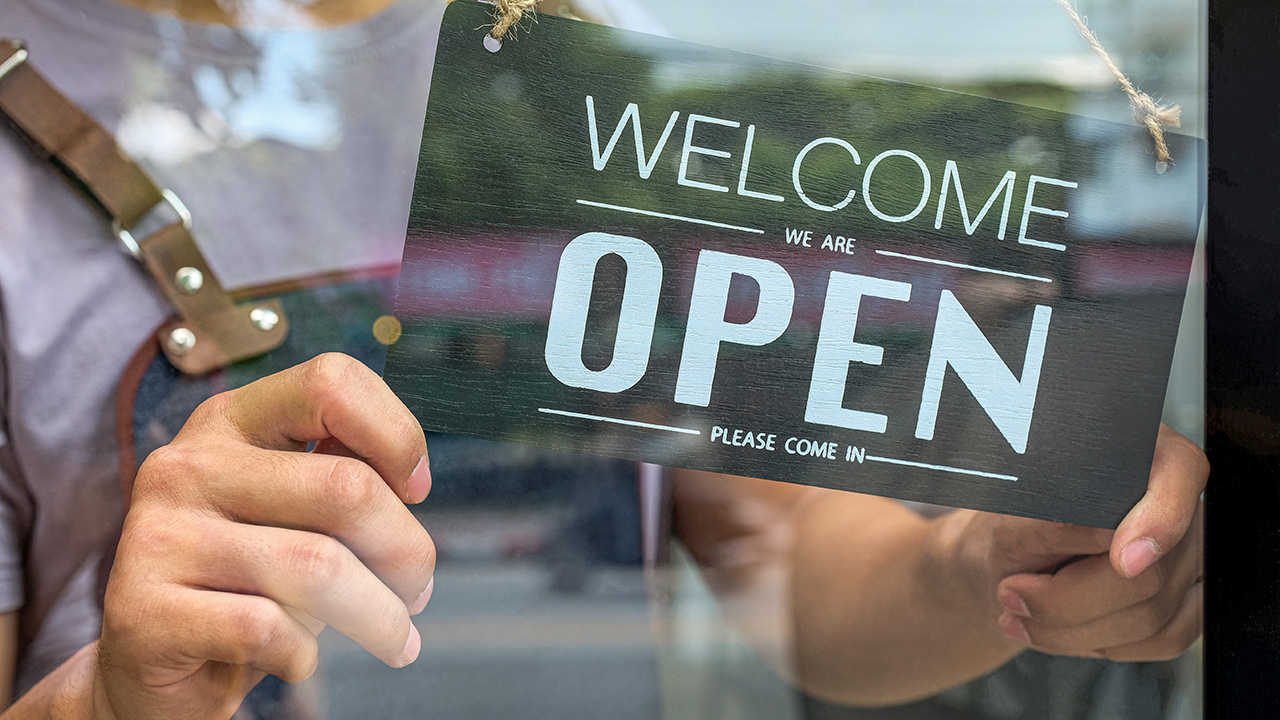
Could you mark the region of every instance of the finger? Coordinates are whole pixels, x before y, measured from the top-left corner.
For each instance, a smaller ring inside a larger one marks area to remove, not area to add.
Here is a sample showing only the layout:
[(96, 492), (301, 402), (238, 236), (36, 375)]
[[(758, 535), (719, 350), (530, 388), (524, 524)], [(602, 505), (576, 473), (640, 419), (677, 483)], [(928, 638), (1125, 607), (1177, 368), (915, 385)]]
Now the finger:
[(1125, 578), (1114, 572), (1106, 555), (1089, 556), (1072, 563), (1051, 574), (1020, 574), (1004, 578), (997, 587), (997, 598), (1004, 609), (1020, 617), (1033, 618), (1042, 625), (1062, 627), (1079, 626), (1128, 607), (1152, 600), (1162, 593), (1180, 593), (1203, 576), (1203, 547), (1194, 543), (1185, 543), (1176, 552), (1168, 555), (1147, 572), (1136, 578)]
[(1003, 574), (1053, 572), (1066, 563), (1079, 557), (1103, 553), (1110, 547), (1113, 535), (1110, 530), (1016, 517), (1001, 517), (998, 524), (992, 532), (992, 560), (1000, 566)]
[(1187, 650), (1203, 633), (1203, 600), (1204, 584), (1202, 580), (1189, 587), (1184, 603), (1170, 623), (1158, 633), (1139, 642), (1105, 648), (1098, 653), (1103, 657), (1117, 662), (1161, 661), (1174, 659)]
[[(314, 532), (338, 538), (411, 608), (418, 602), (435, 570), (435, 547), (427, 531), (370, 466), (362, 461), (343, 457), (265, 450), (248, 445), (181, 451), (164, 447), (148, 458), (148, 472), (139, 480), (149, 496), (157, 498), (154, 518), (166, 523), (170, 496), (179, 504), (192, 505), (189, 495), (195, 493), (213, 512), (236, 522)], [(205, 526), (203, 544), (216, 544), (222, 539)]]
[(1033, 618), (1041, 625), (1051, 627), (1073, 627), (1083, 625), (1120, 610), (1149, 600), (1159, 593), (1165, 579), (1155, 572), (1145, 574), (1132, 580), (1122, 577), (1113, 571), (1106, 555), (1092, 555), (1071, 564), (1052, 574), (1042, 573), (1013, 575), (1001, 581), (997, 588), (997, 598), (1004, 609), (1022, 618)]
[(419, 639), (411, 623), (406, 605), (341, 543), (324, 535), (271, 527), (258, 527), (214, 520), (219, 541), (181, 557), (175, 578), (180, 582), (229, 593), (264, 596), (285, 607), (296, 608), (354, 640), (391, 667), (402, 667), (416, 659)]
[(289, 682), (299, 682), (313, 675), (318, 662), (318, 645), (315, 636), (278, 604), (265, 597), (214, 592), (191, 588), (174, 588), (158, 611), (165, 617), (166, 632), (155, 635), (154, 618), (137, 616), (138, 624), (151, 625), (150, 630), (166, 647), (155, 649), (154, 657), (170, 657), (179, 664), (197, 667), (209, 661), (254, 668)]
[(269, 449), (298, 450), (310, 442), (332, 438), (370, 464), (402, 500), (415, 503), (423, 500), (429, 487), (429, 466), (424, 432), (410, 411), (372, 370), (350, 357), (331, 353), (216, 397), (197, 413), (222, 417), (246, 442)]
[(296, 608), (284, 607), (285, 611), (315, 636), (318, 636), (327, 626), (322, 622), (305, 612)]
[[(420, 496), (425, 499), (430, 493), (432, 480), (429, 468), (429, 460), (424, 458), (411, 474), (409, 483), (411, 495)], [(327, 438), (317, 442), (312, 451), (316, 454), (351, 458), (363, 460), (359, 455), (334, 438)]]
[(1160, 429), (1146, 494), (1128, 514), (1117, 529), (1110, 551), (1111, 562), (1115, 570), (1126, 577), (1136, 577), (1182, 540), (1195, 516), (1200, 497), (1205, 487), (1209, 472), (1208, 461), (1203, 451), (1188, 439), (1163, 424)]
[[(1050, 653), (1094, 656), (1100, 648), (1127, 645), (1153, 638), (1166, 627), (1179, 612), (1186, 596), (1186, 590), (1175, 594), (1160, 594), (1150, 600), (1133, 605), (1077, 626), (1053, 626), (1039, 621), (1036, 617), (1016, 618), (1024, 632), (1022, 640), (1035, 649)], [(1005, 613), (1000, 620), (1001, 629), (1007, 631), (1011, 624)]]

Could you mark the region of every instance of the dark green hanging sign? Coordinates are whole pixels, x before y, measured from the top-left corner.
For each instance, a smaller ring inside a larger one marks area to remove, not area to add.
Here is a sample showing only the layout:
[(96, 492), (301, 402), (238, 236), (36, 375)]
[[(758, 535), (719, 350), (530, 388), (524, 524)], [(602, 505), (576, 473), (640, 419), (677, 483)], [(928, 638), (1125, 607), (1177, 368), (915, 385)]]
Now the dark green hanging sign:
[(391, 349), (385, 377), (428, 429), (1090, 525), (1114, 525), (1145, 490), (1203, 198), (1203, 144), (1184, 137), (1169, 137), (1176, 166), (1158, 174), (1148, 135), (1140, 129), (901, 83), (833, 72), (544, 16), (533, 30), (493, 51), (484, 43), (487, 7), (454, 2), (442, 26), (396, 309), (404, 334)]

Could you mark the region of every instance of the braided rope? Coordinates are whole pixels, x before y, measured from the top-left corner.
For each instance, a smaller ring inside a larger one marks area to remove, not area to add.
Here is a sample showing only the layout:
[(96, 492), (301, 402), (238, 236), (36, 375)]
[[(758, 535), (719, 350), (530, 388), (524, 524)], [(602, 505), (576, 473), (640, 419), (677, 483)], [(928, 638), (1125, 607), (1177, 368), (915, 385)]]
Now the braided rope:
[(1121, 71), (1081, 16), (1068, 0), (1054, 0), (1066, 11), (1080, 33), (1095, 52), (1099, 56), (1129, 99), (1136, 123), (1148, 129), (1155, 143), (1157, 161), (1166, 167), (1171, 161), (1169, 150), (1164, 138), (1164, 127), (1179, 127), (1181, 108), (1177, 105), (1160, 105), (1149, 95), (1139, 90)]

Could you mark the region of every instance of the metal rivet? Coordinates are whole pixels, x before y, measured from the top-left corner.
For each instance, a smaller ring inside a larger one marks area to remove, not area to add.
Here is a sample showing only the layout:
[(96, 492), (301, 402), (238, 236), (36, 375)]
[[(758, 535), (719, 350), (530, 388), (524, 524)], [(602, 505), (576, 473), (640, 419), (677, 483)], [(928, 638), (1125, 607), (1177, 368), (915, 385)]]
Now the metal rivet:
[(483, 46), (491, 53), (495, 53), (502, 49), (503, 44), (502, 40), (496, 38), (491, 35), (486, 33), (482, 40)]
[(193, 295), (198, 292), (203, 286), (204, 277), (201, 271), (193, 267), (187, 266), (179, 269), (175, 274), (175, 284), (180, 292), (187, 295)]
[(178, 327), (171, 331), (166, 342), (166, 347), (170, 354), (177, 357), (181, 357), (191, 351), (196, 346), (196, 336), (190, 329), (183, 327)]
[(249, 318), (257, 328), (265, 332), (274, 329), (279, 322), (279, 317), (277, 313), (267, 308), (259, 308), (252, 309)]

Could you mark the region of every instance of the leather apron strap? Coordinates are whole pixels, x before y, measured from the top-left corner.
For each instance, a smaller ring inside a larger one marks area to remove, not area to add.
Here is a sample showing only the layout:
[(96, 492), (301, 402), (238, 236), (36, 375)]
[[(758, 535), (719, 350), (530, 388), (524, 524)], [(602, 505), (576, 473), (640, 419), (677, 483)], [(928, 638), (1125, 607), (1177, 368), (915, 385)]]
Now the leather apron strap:
[[(274, 300), (236, 305), (208, 266), (191, 233), (192, 217), (176, 194), (155, 184), (142, 167), (130, 158), (108, 131), (51, 85), (28, 61), (29, 52), (21, 41), (0, 39), (0, 114), (37, 155), (57, 168), (109, 218), (114, 234), (147, 269), (179, 316), (156, 333), (161, 348), (172, 364), (186, 374), (199, 375), (280, 347), (288, 333), (288, 324), (282, 306)], [(166, 206), (175, 218), (139, 241), (133, 231)]]

